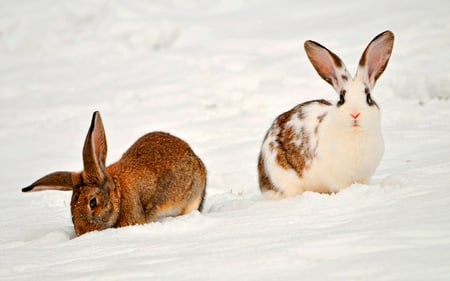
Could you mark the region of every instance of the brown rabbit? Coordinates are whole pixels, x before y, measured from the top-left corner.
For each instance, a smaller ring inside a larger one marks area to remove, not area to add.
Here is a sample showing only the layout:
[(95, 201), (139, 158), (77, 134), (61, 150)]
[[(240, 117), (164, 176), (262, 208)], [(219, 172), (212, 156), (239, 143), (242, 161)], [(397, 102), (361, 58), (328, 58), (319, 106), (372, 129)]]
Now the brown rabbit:
[(80, 172), (55, 172), (43, 177), (27, 187), (22, 189), (23, 192), (49, 190), (72, 190), (71, 211), (76, 235), (79, 236), (89, 231), (102, 230), (107, 228), (149, 223), (161, 217), (183, 215), (195, 210), (201, 210), (206, 187), (206, 170), (202, 162), (184, 141), (167, 133), (161, 132), (153, 132), (145, 135), (136, 141), (123, 155), (119, 161), (107, 167), (105, 165), (107, 150), (106, 138), (100, 112), (94, 112), (83, 150), (83, 158), (84, 170)]

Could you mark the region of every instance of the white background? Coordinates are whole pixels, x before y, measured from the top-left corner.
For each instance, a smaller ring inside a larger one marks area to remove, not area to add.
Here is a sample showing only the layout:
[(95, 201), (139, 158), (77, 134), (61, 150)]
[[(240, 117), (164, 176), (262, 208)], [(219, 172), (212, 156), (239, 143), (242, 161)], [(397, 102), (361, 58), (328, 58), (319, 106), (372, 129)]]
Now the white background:
[[(450, 280), (450, 75), (450, 3), (445, 1), (330, 1), (207, 0), (177, 1), (75, 1), (0, 1), (0, 184), (0, 280)], [(390, 63), (374, 90), (373, 97), (381, 107), (386, 151), (370, 185), (353, 185), (338, 194), (328, 195), (309, 193), (282, 201), (266, 201), (260, 195), (257, 182), (256, 162), (262, 140), (273, 119), (281, 113), (306, 100), (321, 98), (337, 100), (336, 94), (314, 71), (303, 50), (303, 42), (308, 39), (316, 40), (339, 55), (353, 73), (362, 51), (374, 36), (388, 28), (397, 35)], [(91, 115), (94, 110), (101, 110), (108, 141), (108, 163), (114, 162), (139, 136), (154, 130), (168, 131), (186, 140), (204, 161), (209, 173), (205, 211), (150, 224), (90, 233), (75, 239), (70, 212), (70, 192), (42, 192), (22, 195), (20, 189), (43, 175), (56, 170), (78, 171), (82, 168), (81, 152)]]

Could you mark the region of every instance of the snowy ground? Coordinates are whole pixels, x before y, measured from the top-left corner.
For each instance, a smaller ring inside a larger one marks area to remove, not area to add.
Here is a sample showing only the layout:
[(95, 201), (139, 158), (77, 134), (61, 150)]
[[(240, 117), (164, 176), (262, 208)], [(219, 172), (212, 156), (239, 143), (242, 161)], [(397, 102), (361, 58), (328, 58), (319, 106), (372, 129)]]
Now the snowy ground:
[[(424, 1), (348, 1), (344, 3), (328, 0), (304, 1), (233, 0), (155, 1), (77, 1), (0, 1), (0, 153), (3, 163), (0, 173), (0, 280), (431, 280), (450, 280), (450, 39), (449, 2), (434, 0)], [(281, 201), (268, 201), (261, 198), (257, 187), (256, 160), (262, 139), (273, 118), (297, 104), (312, 98), (336, 98), (331, 87), (321, 80), (307, 60), (302, 47), (303, 41), (313, 39), (335, 51), (353, 72), (364, 47), (377, 34), (387, 29), (395, 31), (396, 43), (390, 64), (375, 89), (374, 97), (382, 108), (386, 153), (370, 185), (354, 185), (336, 195), (308, 194)], [(21, 193), (20, 189), (46, 173), (56, 170), (78, 170), (82, 168), (81, 149), (93, 110), (101, 110), (109, 145), (109, 164), (117, 159), (134, 140), (150, 130), (166, 130), (188, 141), (207, 166), (209, 177), (206, 211), (150, 224), (87, 234), (75, 239), (69, 211), (70, 193), (59, 192)]]

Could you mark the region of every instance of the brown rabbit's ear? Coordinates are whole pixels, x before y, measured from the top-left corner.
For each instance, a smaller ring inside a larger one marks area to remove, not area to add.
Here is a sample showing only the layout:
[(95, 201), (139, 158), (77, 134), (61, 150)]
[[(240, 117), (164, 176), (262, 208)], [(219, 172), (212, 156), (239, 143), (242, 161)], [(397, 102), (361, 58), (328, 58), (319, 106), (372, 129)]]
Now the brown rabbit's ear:
[(335, 54), (320, 44), (313, 41), (309, 40), (304, 43), (304, 47), (307, 55), (312, 64), (318, 73), (325, 81), (333, 86), (335, 90), (339, 93), (342, 88), (344, 83), (349, 79), (351, 79), (351, 76), (345, 66), (341, 59)]
[(102, 183), (104, 179), (105, 165), (106, 160), (107, 148), (106, 138), (104, 130), (103, 123), (99, 112), (97, 110), (93, 115), (91, 123), (85, 142), (83, 150), (84, 176), (88, 178), (84, 179), (89, 183), (94, 184), (98, 183)]
[(46, 190), (54, 190), (69, 191), (74, 189), (79, 182), (80, 174), (72, 172), (54, 172), (43, 177), (39, 179), (29, 186), (22, 189), (22, 192), (30, 192)]
[(381, 75), (384, 71), (388, 63), (393, 49), (394, 39), (394, 34), (390, 31), (385, 31), (374, 38), (368, 45), (362, 55), (360, 60), (358, 69), (357, 76), (363, 76), (361, 77), (372, 89), (375, 84), (377, 80)]

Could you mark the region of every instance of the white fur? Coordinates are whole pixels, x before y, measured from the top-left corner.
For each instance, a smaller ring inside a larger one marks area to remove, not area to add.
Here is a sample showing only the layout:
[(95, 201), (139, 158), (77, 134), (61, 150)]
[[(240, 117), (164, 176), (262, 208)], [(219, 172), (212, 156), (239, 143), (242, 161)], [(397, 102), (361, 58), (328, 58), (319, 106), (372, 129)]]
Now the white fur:
[[(309, 174), (312, 184), (322, 184), (331, 192), (336, 192), (354, 183), (368, 183), (372, 174), (373, 174), (381, 159), (384, 151), (384, 143), (379, 125), (379, 122), (369, 122), (367, 127), (360, 127), (354, 128), (350, 126), (343, 128), (340, 123), (340, 118), (334, 118), (333, 114), (342, 115), (341, 111), (334, 111), (323, 123), (323, 128), (320, 132), (319, 138), (320, 142), (318, 149), (316, 158)], [(320, 177), (320, 181), (314, 180)]]

